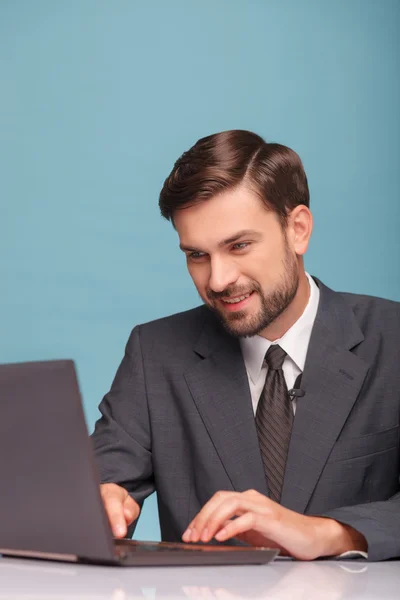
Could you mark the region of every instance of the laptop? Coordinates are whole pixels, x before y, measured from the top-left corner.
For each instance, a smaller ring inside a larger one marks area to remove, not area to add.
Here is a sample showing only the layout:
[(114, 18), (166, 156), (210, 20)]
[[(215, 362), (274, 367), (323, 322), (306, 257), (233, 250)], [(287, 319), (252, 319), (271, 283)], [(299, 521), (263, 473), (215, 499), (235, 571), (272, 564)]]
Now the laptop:
[(0, 480), (1, 484), (0, 505), (0, 554), (7, 556), (35, 558), (97, 564), (142, 566), (147, 565), (201, 565), (264, 564), (273, 560), (278, 553), (278, 549), (257, 547), (153, 542), (114, 539), (99, 491), (99, 479), (84, 416), (75, 368), (72, 360), (47, 361), (0, 365)]

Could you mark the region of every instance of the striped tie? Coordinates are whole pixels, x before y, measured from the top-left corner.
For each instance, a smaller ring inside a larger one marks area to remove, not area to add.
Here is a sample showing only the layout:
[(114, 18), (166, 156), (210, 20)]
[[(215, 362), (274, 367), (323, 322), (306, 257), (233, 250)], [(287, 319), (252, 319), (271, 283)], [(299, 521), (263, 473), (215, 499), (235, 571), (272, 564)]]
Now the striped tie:
[(256, 426), (263, 463), (270, 493), (270, 498), (276, 502), (280, 502), (286, 463), (293, 421), (293, 411), (282, 368), (286, 353), (279, 345), (271, 345), (266, 354), (265, 359), (268, 369), (264, 387), (261, 394), (256, 413)]

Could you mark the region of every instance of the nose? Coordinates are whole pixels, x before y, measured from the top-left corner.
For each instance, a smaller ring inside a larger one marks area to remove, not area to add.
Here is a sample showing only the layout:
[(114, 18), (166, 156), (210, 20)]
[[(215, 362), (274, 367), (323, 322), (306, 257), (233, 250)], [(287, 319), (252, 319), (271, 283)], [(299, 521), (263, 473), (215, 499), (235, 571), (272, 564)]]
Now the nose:
[(210, 289), (215, 292), (222, 292), (228, 287), (236, 282), (239, 276), (238, 270), (233, 261), (221, 259), (219, 256), (211, 259), (211, 267), (209, 283)]

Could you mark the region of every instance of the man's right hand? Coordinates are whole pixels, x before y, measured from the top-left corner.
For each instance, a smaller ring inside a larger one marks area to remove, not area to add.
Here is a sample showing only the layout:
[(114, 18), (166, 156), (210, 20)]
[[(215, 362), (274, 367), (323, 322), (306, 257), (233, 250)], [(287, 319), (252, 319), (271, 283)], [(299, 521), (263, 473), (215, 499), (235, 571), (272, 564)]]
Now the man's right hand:
[(131, 497), (125, 489), (118, 485), (113, 483), (100, 484), (100, 492), (105, 508), (114, 536), (118, 538), (123, 538), (127, 533), (127, 526), (137, 519), (140, 512), (140, 508), (136, 501)]

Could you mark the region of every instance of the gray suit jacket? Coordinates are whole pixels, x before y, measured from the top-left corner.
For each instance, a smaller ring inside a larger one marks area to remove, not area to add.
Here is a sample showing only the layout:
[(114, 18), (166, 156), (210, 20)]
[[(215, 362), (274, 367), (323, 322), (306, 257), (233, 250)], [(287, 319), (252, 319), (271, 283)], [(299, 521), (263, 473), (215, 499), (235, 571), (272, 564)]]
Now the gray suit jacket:
[[(255, 490), (268, 494), (258, 443), (248, 381), (239, 343), (225, 332), (209, 309), (203, 306), (192, 310), (136, 327), (130, 336), (124, 357), (110, 391), (99, 405), (102, 414), (92, 437), (103, 482), (115, 482), (125, 487), (139, 503), (157, 490), (162, 539), (177, 542), (190, 521), (217, 490)], [(369, 544), (369, 561), (400, 557), (400, 445), (399, 441), (400, 393), (400, 304), (372, 297), (334, 292), (316, 280), (321, 292), (318, 311), (309, 346), (302, 381), (305, 396), (298, 400), (290, 445), (281, 504), (299, 513), (328, 516), (352, 526), (364, 534)]]

